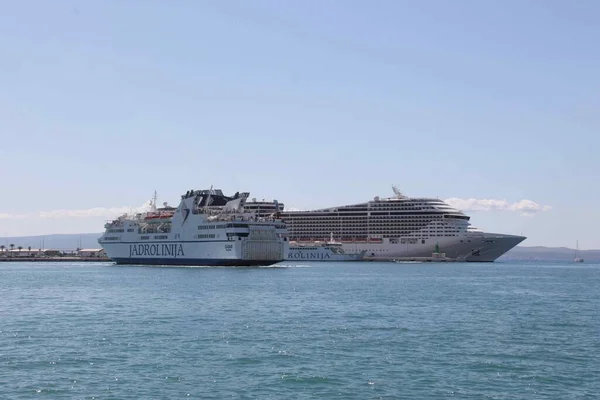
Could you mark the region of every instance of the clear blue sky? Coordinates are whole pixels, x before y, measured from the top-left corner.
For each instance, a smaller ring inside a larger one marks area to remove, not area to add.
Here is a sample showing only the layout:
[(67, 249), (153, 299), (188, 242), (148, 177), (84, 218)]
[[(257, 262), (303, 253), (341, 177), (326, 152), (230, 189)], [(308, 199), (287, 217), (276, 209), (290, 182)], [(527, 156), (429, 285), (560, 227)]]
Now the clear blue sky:
[(469, 211), (474, 225), (489, 231), (527, 234), (525, 245), (573, 245), (578, 237), (581, 248), (600, 248), (598, 197), (600, 105), (600, 3), (593, 1), (373, 1), (160, 1), (156, 0), (54, 1), (2, 1), (0, 18), (0, 169), (2, 176), (0, 203), (0, 236), (60, 232), (100, 232), (104, 217), (40, 218), (39, 212), (142, 205), (156, 188), (161, 200), (176, 201), (185, 190), (213, 185), (231, 193), (240, 190), (302, 209), (349, 203), (391, 194), (390, 184), (396, 184), (409, 195), (482, 200), (531, 201), (551, 209), (526, 216), (515, 210)]

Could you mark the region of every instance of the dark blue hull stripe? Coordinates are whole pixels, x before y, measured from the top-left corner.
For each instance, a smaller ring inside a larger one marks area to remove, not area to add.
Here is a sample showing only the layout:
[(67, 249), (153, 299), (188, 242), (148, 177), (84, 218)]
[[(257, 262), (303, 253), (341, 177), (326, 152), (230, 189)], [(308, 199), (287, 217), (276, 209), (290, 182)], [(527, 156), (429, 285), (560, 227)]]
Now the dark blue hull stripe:
[(113, 261), (118, 264), (137, 265), (169, 265), (202, 266), (267, 266), (275, 264), (284, 260), (250, 260), (228, 259), (197, 259), (175, 258), (114, 258)]

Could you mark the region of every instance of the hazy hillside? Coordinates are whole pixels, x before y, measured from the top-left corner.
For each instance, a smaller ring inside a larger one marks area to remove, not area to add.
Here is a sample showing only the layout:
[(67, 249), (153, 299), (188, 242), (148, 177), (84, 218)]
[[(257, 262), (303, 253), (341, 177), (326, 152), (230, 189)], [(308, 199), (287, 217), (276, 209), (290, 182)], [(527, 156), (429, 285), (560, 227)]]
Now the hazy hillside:
[[(566, 261), (572, 261), (575, 257), (575, 250), (573, 249), (562, 247), (555, 247), (533, 246), (529, 247), (523, 246), (518, 246), (501, 257), (502, 260), (531, 260)], [(585, 261), (600, 261), (600, 250), (580, 250), (577, 256), (584, 258)]]
[(0, 245), (4, 245), (8, 248), (10, 244), (14, 244), (16, 249), (19, 245), (25, 248), (30, 247), (37, 249), (41, 248), (43, 242), (43, 247), (47, 249), (68, 250), (73, 250), (78, 247), (83, 248), (100, 248), (97, 240), (101, 235), (101, 233), (88, 233), (86, 234), (57, 234), (41, 236), (8, 237), (0, 238)]

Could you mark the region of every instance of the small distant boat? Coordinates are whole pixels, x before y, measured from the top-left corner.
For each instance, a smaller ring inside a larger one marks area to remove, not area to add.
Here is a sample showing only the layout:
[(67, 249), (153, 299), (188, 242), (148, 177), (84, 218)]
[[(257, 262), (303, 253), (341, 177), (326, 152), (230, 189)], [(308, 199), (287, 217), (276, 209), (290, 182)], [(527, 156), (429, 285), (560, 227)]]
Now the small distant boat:
[(579, 252), (578, 239), (576, 243), (576, 248), (574, 262), (577, 263), (583, 263), (584, 261), (584, 259), (580, 257), (579, 256), (578, 254)]

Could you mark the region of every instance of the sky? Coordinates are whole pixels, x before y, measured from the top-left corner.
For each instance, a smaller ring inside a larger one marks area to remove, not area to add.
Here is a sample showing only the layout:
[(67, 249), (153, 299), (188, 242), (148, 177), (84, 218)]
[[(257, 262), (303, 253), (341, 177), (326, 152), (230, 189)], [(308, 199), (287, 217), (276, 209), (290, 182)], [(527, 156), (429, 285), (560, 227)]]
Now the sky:
[(600, 3), (595, 1), (511, 0), (499, 2), (464, 1), (336, 0), (177, 1), (141, 0), (67, 1), (1, 0), (0, 5), (0, 193), (0, 236), (64, 233), (103, 232), (103, 221), (125, 211), (143, 206), (157, 190), (160, 202), (175, 204), (188, 189), (222, 188), (225, 192), (250, 191), (251, 197), (280, 200), (289, 208), (308, 209), (347, 204), (393, 195), (391, 185), (396, 185), (408, 196), (442, 198), (469, 214), (473, 225), (487, 231), (527, 235), (524, 245), (574, 246), (577, 239), (581, 249), (600, 248), (600, 235), (594, 224), (600, 219), (598, 174), (600, 170), (600, 50)]

